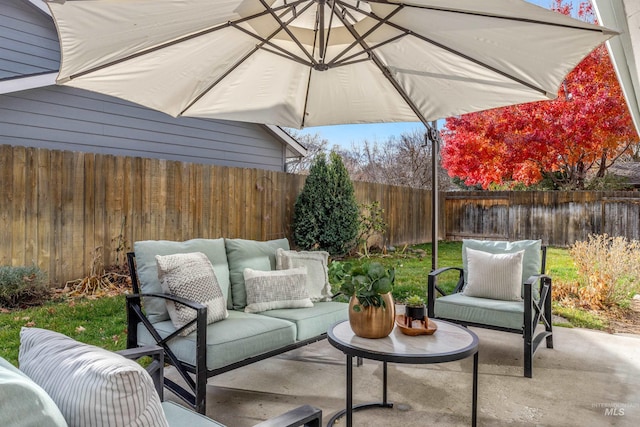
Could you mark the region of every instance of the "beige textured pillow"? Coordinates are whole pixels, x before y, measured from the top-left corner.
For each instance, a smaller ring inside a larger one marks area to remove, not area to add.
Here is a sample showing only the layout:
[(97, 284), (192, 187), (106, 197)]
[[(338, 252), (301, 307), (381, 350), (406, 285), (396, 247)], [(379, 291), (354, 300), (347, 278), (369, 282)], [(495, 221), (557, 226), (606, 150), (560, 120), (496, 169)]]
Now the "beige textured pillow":
[(293, 268), (295, 269), (267, 271), (254, 270), (249, 268), (244, 269), (244, 276), (247, 299), (247, 305), (244, 312), (255, 313), (274, 309), (289, 308), (302, 308), (313, 307), (313, 304), (309, 297), (306, 287), (306, 280), (307, 272), (306, 267)]
[[(178, 254), (164, 256), (156, 255), (156, 260), (158, 267), (158, 277), (165, 293), (181, 297), (207, 306), (207, 325), (228, 317), (225, 299), (217, 280), (211, 263), (205, 254), (198, 252)], [(174, 326), (180, 328), (196, 318), (196, 311), (181, 304), (167, 301), (167, 309)], [(179, 334), (184, 336), (196, 330), (195, 323)]]
[(295, 251), (278, 248), (276, 251), (276, 269), (283, 270), (301, 267), (307, 267), (307, 275), (306, 286), (309, 296), (312, 301), (330, 301), (332, 296), (331, 287), (328, 277), (328, 261), (329, 253), (325, 251)]
[(56, 404), (70, 427), (130, 426), (134, 427), (153, 426), (161, 427), (168, 426), (161, 404), (152, 379), (140, 365), (117, 354), (101, 348), (78, 342), (64, 335), (52, 331), (35, 328), (22, 328), (20, 335), (19, 363), (21, 371), (46, 391)]
[(469, 248), (465, 248), (468, 264), (468, 279), (463, 294), (467, 296), (512, 301), (521, 301), (522, 274), (524, 251), (505, 254), (494, 254)]

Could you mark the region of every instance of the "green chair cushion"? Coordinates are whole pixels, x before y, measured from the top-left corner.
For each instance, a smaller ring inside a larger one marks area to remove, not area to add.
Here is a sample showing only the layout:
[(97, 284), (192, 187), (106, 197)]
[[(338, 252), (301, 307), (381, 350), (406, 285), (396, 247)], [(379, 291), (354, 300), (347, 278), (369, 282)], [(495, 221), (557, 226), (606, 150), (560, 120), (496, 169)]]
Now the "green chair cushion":
[[(225, 299), (230, 305), (229, 274), (224, 239), (195, 239), (182, 242), (158, 240), (138, 241), (134, 243), (134, 251), (136, 255), (137, 272), (142, 293), (163, 293), (162, 287), (158, 278), (158, 270), (155, 255), (168, 255), (180, 253), (202, 252), (207, 256), (213, 267), (217, 280)], [(154, 298), (146, 298), (144, 303), (147, 316), (152, 323), (169, 319), (165, 300)]]
[[(296, 333), (296, 324), (284, 320), (233, 310), (229, 310), (229, 318), (207, 326), (207, 369), (211, 370), (223, 367), (238, 361), (295, 343)], [(196, 350), (196, 333), (194, 332), (184, 337), (178, 337), (172, 340), (169, 346), (180, 360), (191, 365), (195, 365)], [(138, 326), (138, 344), (142, 346), (156, 344), (154, 340), (141, 322)], [(172, 322), (168, 320), (153, 324), (158, 333), (164, 338), (176, 330)]]
[(486, 325), (515, 329), (522, 329), (524, 326), (524, 303), (521, 301), (511, 301), (497, 300), (465, 296), (461, 293), (454, 294), (438, 298), (435, 300), (435, 314), (437, 318), (449, 319)]
[(286, 320), (295, 323), (297, 330), (297, 335), (296, 339), (299, 341), (315, 337), (327, 332), (329, 327), (336, 322), (348, 319), (348, 304), (339, 302), (316, 302), (313, 307), (309, 308), (285, 309), (272, 310), (259, 313), (262, 315)]
[(289, 241), (285, 238), (281, 239), (268, 241), (261, 241), (238, 239), (225, 239), (226, 254), (228, 261), (229, 275), (231, 286), (232, 304), (232, 308), (236, 310), (243, 309), (247, 305), (245, 284), (244, 279), (244, 269), (248, 268), (265, 271), (276, 270), (276, 250), (279, 248), (289, 250)]

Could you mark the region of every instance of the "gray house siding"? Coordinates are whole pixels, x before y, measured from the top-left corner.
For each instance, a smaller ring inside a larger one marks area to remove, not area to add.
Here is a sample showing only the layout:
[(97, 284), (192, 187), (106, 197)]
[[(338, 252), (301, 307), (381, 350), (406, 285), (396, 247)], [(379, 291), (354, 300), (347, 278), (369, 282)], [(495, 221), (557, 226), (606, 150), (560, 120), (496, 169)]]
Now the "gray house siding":
[(58, 71), (60, 53), (55, 27), (51, 19), (24, 0), (0, 0), (0, 79), (8, 78), (54, 71)]
[(42, 88), (0, 95), (0, 144), (14, 145), (64, 150), (165, 159), (217, 165), (275, 170), (284, 170), (283, 144), (269, 134), (263, 126), (247, 123), (172, 117), (125, 101), (82, 90), (56, 86)]
[[(287, 144), (263, 126), (258, 124), (188, 118), (175, 118), (120, 99), (78, 89), (52, 85), (25, 90), (0, 92), (0, 144), (161, 159), (227, 166), (284, 171)], [(58, 71), (59, 66), (59, 49), (56, 32), (51, 18), (25, 0), (0, 0), (0, 82), (12, 84), (22, 77)]]

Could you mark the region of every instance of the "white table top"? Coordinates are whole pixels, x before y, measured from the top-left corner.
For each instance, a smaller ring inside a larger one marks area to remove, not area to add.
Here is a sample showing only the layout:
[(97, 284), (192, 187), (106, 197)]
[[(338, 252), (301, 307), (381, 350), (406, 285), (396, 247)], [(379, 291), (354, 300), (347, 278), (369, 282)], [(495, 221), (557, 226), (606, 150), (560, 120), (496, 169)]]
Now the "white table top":
[(329, 328), (328, 335), (329, 342), (346, 354), (370, 359), (400, 363), (437, 363), (463, 359), (477, 352), (478, 348), (478, 338), (473, 332), (463, 327), (448, 322), (430, 319), (437, 323), (438, 330), (431, 335), (408, 336), (402, 333), (396, 325), (390, 335), (384, 338), (370, 339), (356, 336), (352, 330), (348, 321), (338, 323)]

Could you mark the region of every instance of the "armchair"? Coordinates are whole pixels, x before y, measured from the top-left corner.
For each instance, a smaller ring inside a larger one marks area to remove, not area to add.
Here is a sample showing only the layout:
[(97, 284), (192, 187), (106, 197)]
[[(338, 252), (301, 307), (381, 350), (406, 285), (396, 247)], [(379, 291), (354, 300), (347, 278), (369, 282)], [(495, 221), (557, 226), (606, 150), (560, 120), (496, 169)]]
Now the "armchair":
[[(544, 339), (548, 348), (553, 348), (551, 309), (551, 299), (552, 279), (545, 274), (546, 260), (546, 247), (542, 247), (540, 240), (527, 240), (514, 242), (498, 241), (463, 240), (463, 267), (444, 267), (431, 272), (428, 277), (428, 316), (453, 322), (467, 326), (473, 326), (520, 334), (524, 337), (524, 377), (532, 378), (532, 358)], [(438, 284), (438, 276), (449, 270), (458, 271), (459, 277), (453, 292), (448, 295)]]

